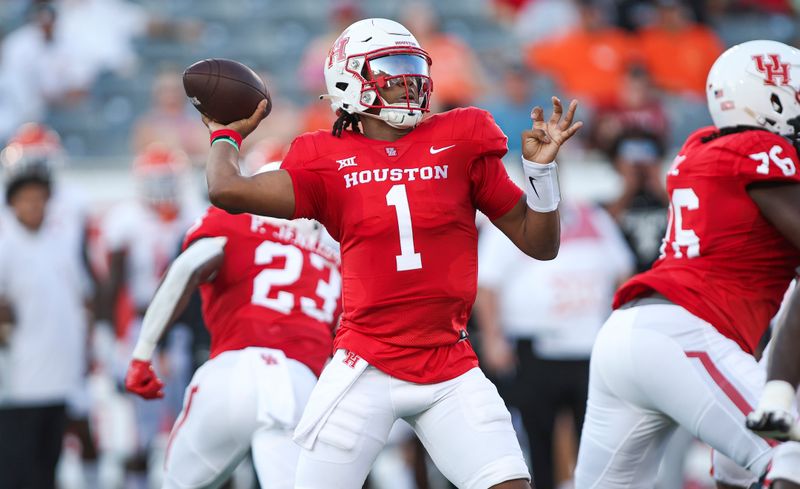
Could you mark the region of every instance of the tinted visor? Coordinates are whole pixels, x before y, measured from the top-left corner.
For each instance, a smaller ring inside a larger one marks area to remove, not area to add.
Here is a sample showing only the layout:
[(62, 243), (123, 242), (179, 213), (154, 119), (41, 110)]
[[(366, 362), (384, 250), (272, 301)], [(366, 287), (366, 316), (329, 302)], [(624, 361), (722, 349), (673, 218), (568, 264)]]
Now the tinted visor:
[(367, 67), (369, 78), (380, 89), (391, 89), (395, 87), (405, 85), (407, 89), (406, 96), (408, 100), (405, 104), (414, 103), (426, 107), (431, 88), (429, 65), (425, 57), (413, 54), (395, 54), (367, 60)]
[(429, 77), (429, 66), (426, 59), (419, 55), (407, 54), (399, 54), (381, 57), (369, 60), (369, 69), (372, 80), (377, 80), (381, 77), (396, 77), (402, 75), (415, 75)]

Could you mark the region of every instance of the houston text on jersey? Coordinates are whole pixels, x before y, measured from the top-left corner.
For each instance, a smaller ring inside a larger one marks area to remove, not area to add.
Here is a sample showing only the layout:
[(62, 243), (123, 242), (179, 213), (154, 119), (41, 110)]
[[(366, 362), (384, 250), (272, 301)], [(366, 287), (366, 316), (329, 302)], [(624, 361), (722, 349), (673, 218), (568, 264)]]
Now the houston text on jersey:
[(414, 168), (410, 168), (402, 169), (398, 168), (355, 171), (344, 175), (346, 188), (350, 188), (359, 184), (365, 184), (373, 182), (381, 182), (389, 180), (393, 182), (423, 180), (435, 180), (448, 178), (448, 165), (436, 165)]

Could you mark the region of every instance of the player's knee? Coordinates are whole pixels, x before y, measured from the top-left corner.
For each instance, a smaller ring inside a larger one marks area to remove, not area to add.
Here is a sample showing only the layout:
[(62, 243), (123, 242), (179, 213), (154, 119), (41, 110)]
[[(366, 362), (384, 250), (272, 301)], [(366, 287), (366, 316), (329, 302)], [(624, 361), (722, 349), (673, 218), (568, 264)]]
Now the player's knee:
[(750, 471), (740, 466), (717, 450), (713, 450), (712, 459), (713, 475), (717, 489), (732, 489), (747, 488), (758, 480), (758, 474)]

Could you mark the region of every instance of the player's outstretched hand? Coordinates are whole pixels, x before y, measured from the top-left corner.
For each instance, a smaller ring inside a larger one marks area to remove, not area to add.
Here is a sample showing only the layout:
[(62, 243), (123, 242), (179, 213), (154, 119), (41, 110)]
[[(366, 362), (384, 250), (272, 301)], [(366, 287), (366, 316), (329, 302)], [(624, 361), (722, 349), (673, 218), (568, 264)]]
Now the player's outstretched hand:
[(553, 113), (548, 121), (544, 121), (544, 112), (542, 108), (537, 106), (531, 111), (532, 129), (522, 132), (522, 147), (523, 157), (528, 161), (545, 164), (554, 161), (560, 146), (577, 132), (584, 123), (580, 121), (573, 123), (574, 116), (577, 108), (577, 100), (571, 101), (566, 114), (562, 120), (563, 108), (560, 100), (556, 96), (552, 97)]
[(210, 132), (225, 128), (230, 129), (235, 131), (245, 138), (255, 130), (260, 123), (268, 114), (266, 110), (267, 106), (267, 99), (261, 101), (253, 113), (249, 118), (237, 121), (224, 125), (211, 119), (204, 115), (202, 117), (204, 124), (208, 127)]
[(800, 425), (798, 425), (793, 406), (796, 395), (796, 389), (791, 383), (778, 379), (769, 381), (765, 384), (755, 410), (746, 417), (746, 425), (749, 429), (766, 438), (773, 438), (779, 440), (795, 440), (800, 441)]
[(130, 364), (125, 379), (125, 387), (128, 391), (138, 395), (145, 399), (149, 399), (164, 398), (163, 390), (164, 384), (157, 376), (150, 362), (136, 359), (133, 359)]
[(765, 438), (769, 438), (782, 441), (793, 440), (800, 440), (800, 428), (793, 414), (787, 411), (780, 409), (767, 409), (759, 408), (747, 415), (746, 422), (746, 426), (752, 431)]

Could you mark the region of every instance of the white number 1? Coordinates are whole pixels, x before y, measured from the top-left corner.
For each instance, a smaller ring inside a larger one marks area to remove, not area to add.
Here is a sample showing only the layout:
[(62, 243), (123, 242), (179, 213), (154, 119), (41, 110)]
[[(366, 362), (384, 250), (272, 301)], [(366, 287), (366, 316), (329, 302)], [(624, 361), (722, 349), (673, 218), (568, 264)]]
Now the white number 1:
[(387, 205), (395, 207), (397, 217), (399, 232), (401, 254), (396, 256), (396, 263), (397, 271), (402, 271), (418, 269), (422, 268), (421, 259), (421, 254), (415, 252), (414, 247), (412, 224), (405, 184), (393, 185), (386, 195), (386, 199)]

